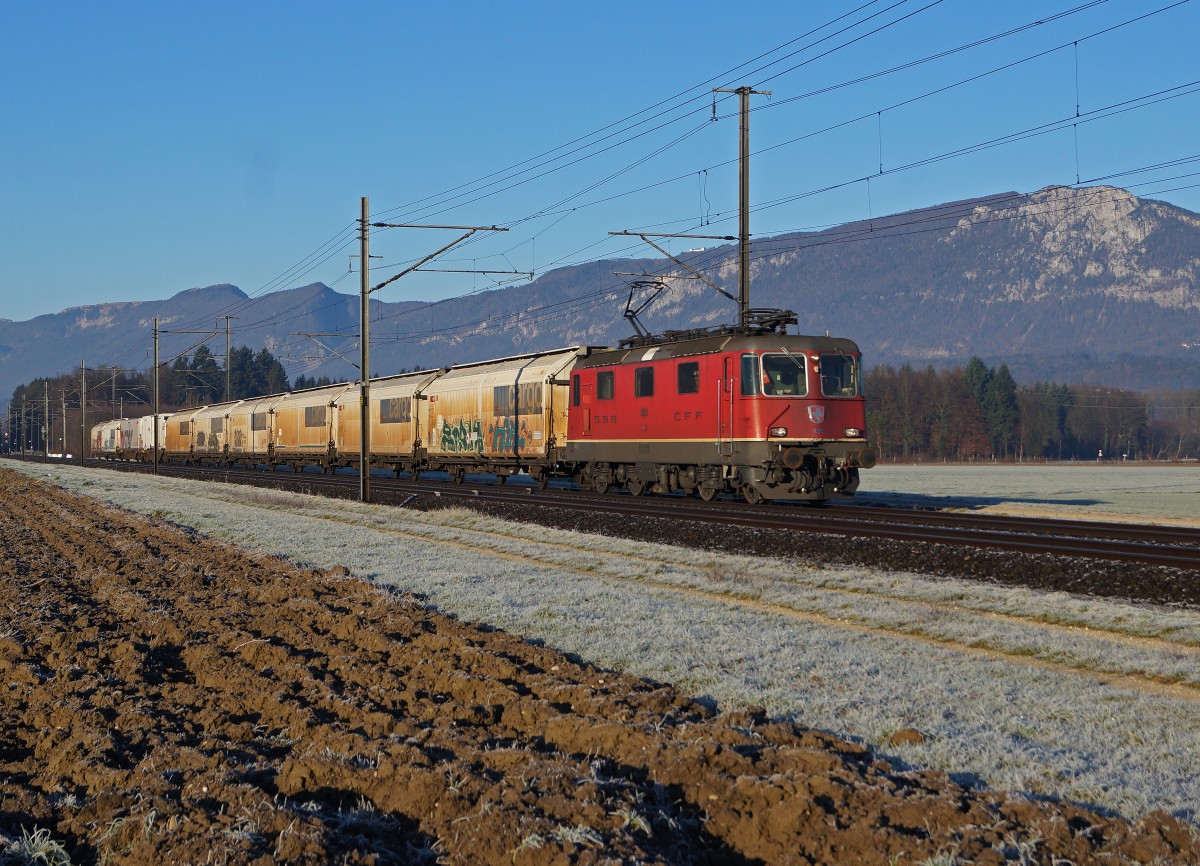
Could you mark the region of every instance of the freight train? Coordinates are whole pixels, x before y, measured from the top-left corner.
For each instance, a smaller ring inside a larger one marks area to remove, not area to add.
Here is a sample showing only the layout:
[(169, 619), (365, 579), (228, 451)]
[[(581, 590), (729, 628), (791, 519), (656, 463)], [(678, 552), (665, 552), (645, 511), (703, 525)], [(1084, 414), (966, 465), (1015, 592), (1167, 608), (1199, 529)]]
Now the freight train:
[[(573, 347), (374, 379), (370, 382), (370, 466), (418, 477), (425, 471), (444, 471), (458, 483), (469, 473), (493, 474), (501, 481), (523, 471), (543, 487), (553, 478), (565, 478), (602, 493), (621, 487), (635, 495), (681, 491), (709, 501), (728, 490), (753, 503), (769, 500), (821, 501), (852, 496), (859, 483), (859, 470), (874, 467), (877, 455), (867, 442), (860, 349), (849, 339), (786, 333), (795, 318), (790, 314), (752, 317), (748, 326), (727, 326), (629, 339), (614, 347)], [(187, 409), (158, 417), (160, 460), (319, 467), (328, 472), (360, 464), (360, 392), (357, 384), (342, 384)], [(153, 460), (154, 416), (101, 423), (92, 429), (92, 454), (117, 459)]]

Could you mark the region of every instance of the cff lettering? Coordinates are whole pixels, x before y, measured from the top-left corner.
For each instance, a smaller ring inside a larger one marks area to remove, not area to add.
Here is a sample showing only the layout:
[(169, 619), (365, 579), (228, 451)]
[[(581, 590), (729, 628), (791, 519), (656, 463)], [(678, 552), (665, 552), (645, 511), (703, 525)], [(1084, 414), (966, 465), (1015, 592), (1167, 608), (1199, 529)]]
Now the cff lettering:
[(674, 414), (674, 421), (684, 421), (697, 420), (701, 419), (703, 413), (699, 411), (695, 412), (689, 411), (676, 411)]

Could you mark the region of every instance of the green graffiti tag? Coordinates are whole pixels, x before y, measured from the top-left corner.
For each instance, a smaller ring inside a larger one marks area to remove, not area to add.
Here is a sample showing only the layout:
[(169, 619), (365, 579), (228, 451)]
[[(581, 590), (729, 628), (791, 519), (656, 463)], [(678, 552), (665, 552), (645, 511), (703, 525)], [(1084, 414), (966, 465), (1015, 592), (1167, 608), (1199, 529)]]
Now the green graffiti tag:
[(440, 448), (443, 452), (460, 453), (482, 453), (484, 445), (484, 436), (480, 419), (461, 417), (452, 422), (439, 419), (440, 426), (439, 433)]

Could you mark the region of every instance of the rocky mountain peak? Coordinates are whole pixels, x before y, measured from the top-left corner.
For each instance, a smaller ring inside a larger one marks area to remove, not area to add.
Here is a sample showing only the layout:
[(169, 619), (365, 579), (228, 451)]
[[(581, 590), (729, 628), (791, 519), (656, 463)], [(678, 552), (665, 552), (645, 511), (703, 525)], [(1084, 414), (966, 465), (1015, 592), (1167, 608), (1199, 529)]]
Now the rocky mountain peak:
[[(1005, 362), (1020, 381), (1093, 382), (1124, 387), (1200, 387), (1200, 215), (1110, 186), (1079, 189), (1054, 185), (1030, 194), (1002, 193), (849, 224), (822, 231), (755, 239), (753, 251), (752, 305), (796, 310), (802, 331), (847, 336), (861, 345), (869, 363), (954, 366), (977, 354), (991, 364)], [(548, 272), (529, 284), (439, 302), (436, 306), (372, 298), (372, 314), (380, 317), (371, 362), (375, 372), (426, 368), (566, 345), (610, 345), (632, 333), (622, 314), (629, 291), (613, 271), (670, 272), (663, 259), (594, 262)], [(102, 365), (147, 342), (150, 319), (208, 320), (248, 300), (237, 286), (220, 284), (182, 291), (167, 301), (97, 304), (23, 322), (0, 322), (0, 394), (36, 376), (60, 373), (64, 356)], [(254, 321), (270, 323), (241, 338), (234, 323), (234, 344), (250, 339), (254, 348), (287, 346), (295, 330), (345, 333), (351, 343), (357, 328), (358, 298), (318, 283), (251, 299)], [(736, 306), (696, 279), (668, 279), (668, 288), (642, 316), (644, 327), (657, 332), (735, 321)], [(732, 244), (689, 257), (713, 281), (736, 294), (737, 262)], [(352, 376), (355, 370), (316, 345), (285, 361), (297, 365), (291, 374)]]

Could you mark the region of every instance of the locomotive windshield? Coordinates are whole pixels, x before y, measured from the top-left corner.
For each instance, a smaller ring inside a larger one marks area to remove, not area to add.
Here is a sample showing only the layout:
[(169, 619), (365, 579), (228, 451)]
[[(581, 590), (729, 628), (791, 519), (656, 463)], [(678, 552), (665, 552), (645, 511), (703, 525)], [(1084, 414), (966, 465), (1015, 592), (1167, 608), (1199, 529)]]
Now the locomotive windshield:
[(827, 397), (853, 397), (858, 395), (859, 389), (857, 363), (853, 357), (839, 353), (837, 354), (822, 354), (820, 358), (820, 373), (822, 394)]
[(803, 396), (807, 394), (807, 383), (805, 373), (803, 356), (797, 357), (793, 355), (783, 354), (763, 354), (762, 359), (763, 385), (763, 394), (773, 396)]

